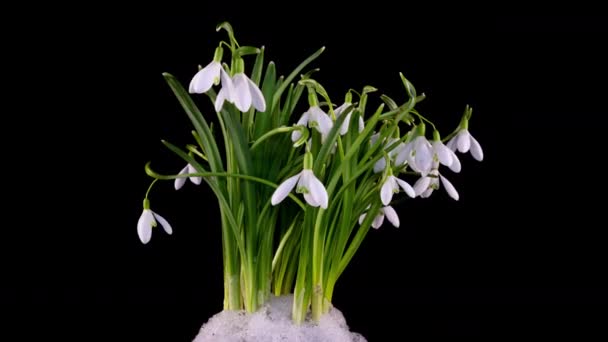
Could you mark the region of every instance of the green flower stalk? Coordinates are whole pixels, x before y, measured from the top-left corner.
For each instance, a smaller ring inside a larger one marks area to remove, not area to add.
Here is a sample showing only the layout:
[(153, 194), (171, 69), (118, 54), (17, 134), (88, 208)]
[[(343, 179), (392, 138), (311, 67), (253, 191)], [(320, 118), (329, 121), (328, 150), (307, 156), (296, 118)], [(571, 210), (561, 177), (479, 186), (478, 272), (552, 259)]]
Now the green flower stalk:
[[(401, 190), (410, 198), (427, 197), (442, 185), (453, 199), (460, 199), (457, 190), (439, 171), (441, 166), (460, 173), (461, 163), (455, 152), (470, 152), (476, 160), (484, 158), (481, 147), (468, 131), (471, 110), (468, 106), (457, 128), (443, 140), (434, 124), (415, 109), (416, 104), (425, 98), (424, 94), (418, 96), (413, 85), (400, 73), (405, 91), (405, 102), (401, 104), (385, 95), (379, 96), (384, 103), (373, 112), (368, 109), (368, 98), (377, 89), (368, 85), (360, 91), (349, 89), (344, 96), (344, 102), (335, 108), (326, 89), (303, 70), (325, 50), (320, 49), (305, 60), (287, 77), (278, 77), (274, 62), (264, 64), (264, 49), (239, 45), (229, 24), (224, 22), (217, 28), (228, 33), (229, 42), (220, 42), (210, 63), (193, 75), (187, 91), (175, 77), (167, 73), (162, 74), (194, 126), (194, 141), (183, 148), (164, 141), (165, 146), (185, 161), (186, 166), (175, 175), (161, 175), (146, 165), (146, 173), (157, 180), (171, 180), (176, 190), (183, 186), (188, 178), (195, 184), (207, 183), (217, 198), (221, 220), (224, 273), (224, 309), (254, 312), (273, 295), (294, 294), (292, 319), (301, 324), (310, 312), (315, 322), (330, 309), (335, 285), (371, 228), (378, 229), (386, 220), (396, 227), (400, 226), (399, 215), (390, 203)], [(147, 192), (143, 212), (138, 225), (138, 232), (143, 243), (150, 241), (151, 231), (158, 221), (170, 235), (172, 228), (165, 219), (150, 210)], [(214, 132), (197, 105), (199, 93), (209, 98), (220, 128)], [(295, 111), (301, 101), (307, 101), (308, 109), (303, 113)], [(432, 141), (427, 140), (427, 126), (432, 129)], [(418, 176), (414, 187), (406, 180)], [(217, 138), (223, 139), (221, 151)]]

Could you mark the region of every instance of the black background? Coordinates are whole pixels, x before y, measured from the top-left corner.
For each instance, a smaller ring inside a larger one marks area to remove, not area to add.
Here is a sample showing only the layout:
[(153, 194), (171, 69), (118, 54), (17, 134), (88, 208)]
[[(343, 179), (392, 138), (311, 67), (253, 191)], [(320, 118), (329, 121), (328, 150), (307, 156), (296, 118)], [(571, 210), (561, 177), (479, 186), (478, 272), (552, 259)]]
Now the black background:
[[(287, 74), (304, 58), (323, 45), (328, 49), (312, 66), (322, 68), (317, 76), (338, 103), (347, 89), (370, 85), (400, 101), (406, 97), (397, 73), (401, 70), (427, 98), (418, 108), (447, 133), (457, 124), (466, 103), (474, 107), (470, 130), (484, 147), (485, 159), (480, 164), (466, 154), (461, 175), (446, 174), (460, 192), (460, 201), (454, 203), (442, 190), (427, 200), (404, 201), (396, 206), (403, 222), (399, 230), (387, 225), (370, 234), (338, 284), (333, 304), (343, 311), (352, 330), (362, 333), (372, 342), (439, 336), (605, 336), (608, 298), (604, 276), (607, 257), (605, 233), (602, 122), (605, 115), (607, 18), (597, 15), (541, 15), (525, 14), (418, 11), (374, 2), (359, 8), (332, 9), (304, 4), (300, 7), (232, 4), (167, 8), (157, 11), (92, 8), (53, 19), (34, 34), (44, 46), (16, 39), (21, 47), (34, 47), (24, 60), (29, 67), (12, 68), (30, 91), (20, 103), (23, 134), (9, 145), (15, 158), (5, 182), (9, 213), (21, 224), (6, 224), (2, 245), (2, 307), (11, 309), (8, 322), (25, 341), (37, 334), (83, 339), (104, 338), (138, 341), (190, 341), (207, 318), (222, 309), (223, 291), (220, 234), (217, 205), (208, 187), (188, 184), (176, 194), (170, 183), (163, 183), (151, 194), (152, 208), (167, 218), (175, 228), (173, 237), (156, 230), (150, 244), (142, 246), (135, 231), (143, 197), (149, 181), (142, 168), (150, 159), (157, 170), (168, 174), (181, 169), (183, 163), (160, 144), (160, 138), (181, 144), (189, 142), (190, 124), (160, 74), (169, 71), (187, 85), (198, 65), (210, 62), (217, 41), (226, 35), (214, 32), (216, 24), (229, 19), (242, 45), (266, 46), (266, 59), (277, 61), (279, 74)], [(212, 117), (212, 107), (204, 105), (206, 117)], [(30, 103), (45, 108), (24, 110)]]

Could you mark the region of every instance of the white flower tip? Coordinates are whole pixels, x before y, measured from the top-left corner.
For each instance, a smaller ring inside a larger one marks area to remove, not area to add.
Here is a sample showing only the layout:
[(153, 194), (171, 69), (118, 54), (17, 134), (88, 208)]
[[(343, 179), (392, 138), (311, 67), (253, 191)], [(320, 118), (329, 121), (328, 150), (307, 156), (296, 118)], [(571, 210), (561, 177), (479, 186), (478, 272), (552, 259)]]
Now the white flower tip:
[(297, 182), (300, 177), (301, 173), (298, 174), (287, 179), (277, 187), (271, 198), (271, 204), (274, 206), (281, 202), (285, 199), (295, 186)]
[(185, 183), (185, 179), (183, 178), (176, 178), (174, 182), (174, 186), (175, 190), (178, 190), (182, 188)]

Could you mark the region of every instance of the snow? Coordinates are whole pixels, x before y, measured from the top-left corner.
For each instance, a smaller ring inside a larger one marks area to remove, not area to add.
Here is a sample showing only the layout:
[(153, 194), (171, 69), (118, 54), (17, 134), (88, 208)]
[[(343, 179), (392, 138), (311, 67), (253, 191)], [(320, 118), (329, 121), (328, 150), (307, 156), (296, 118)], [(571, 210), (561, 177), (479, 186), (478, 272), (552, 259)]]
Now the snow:
[(293, 295), (274, 297), (256, 313), (248, 314), (242, 311), (223, 311), (215, 315), (206, 323), (202, 327), (194, 342), (318, 342), (367, 342), (361, 334), (351, 333), (341, 312), (335, 308), (331, 308), (329, 312), (323, 315), (318, 325), (308, 320), (299, 326), (294, 325), (291, 320), (291, 312), (293, 300)]

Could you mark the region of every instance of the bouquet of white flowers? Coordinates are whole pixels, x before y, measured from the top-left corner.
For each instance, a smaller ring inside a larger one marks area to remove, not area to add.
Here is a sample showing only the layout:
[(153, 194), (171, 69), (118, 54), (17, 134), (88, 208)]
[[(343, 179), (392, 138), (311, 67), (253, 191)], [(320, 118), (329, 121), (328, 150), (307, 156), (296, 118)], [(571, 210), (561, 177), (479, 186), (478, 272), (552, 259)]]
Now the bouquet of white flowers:
[[(224, 309), (255, 312), (274, 295), (293, 294), (292, 319), (297, 324), (303, 323), (310, 308), (314, 322), (330, 309), (335, 284), (371, 228), (380, 228), (385, 218), (394, 226), (399, 228), (400, 218), (391, 205), (394, 194), (402, 192), (410, 198), (428, 197), (442, 186), (453, 200), (459, 200), (459, 193), (439, 169), (444, 168), (460, 173), (461, 163), (455, 152), (470, 153), (480, 162), (483, 158), (482, 147), (468, 131), (472, 110), (467, 105), (456, 129), (442, 138), (434, 124), (414, 108), (424, 98), (403, 75), (399, 74), (405, 89), (404, 101), (398, 101), (381, 94), (382, 105), (371, 112), (367, 107), (368, 99), (377, 89), (368, 85), (359, 91), (352, 89), (346, 91), (343, 102), (336, 106), (323, 86), (312, 77), (315, 70), (301, 72), (324, 51), (323, 47), (306, 59), (287, 77), (278, 77), (275, 63), (264, 64), (264, 49), (239, 45), (229, 24), (224, 22), (217, 27), (228, 32), (228, 40), (218, 43), (213, 60), (194, 75), (187, 91), (173, 75), (165, 73), (164, 77), (193, 124), (193, 143), (182, 148), (167, 141), (162, 142), (187, 164), (176, 175), (161, 175), (146, 164), (146, 172), (154, 179), (144, 199), (144, 210), (137, 227), (140, 239), (145, 244), (150, 240), (153, 227), (159, 223), (169, 235), (173, 229), (163, 217), (150, 209), (149, 192), (157, 180), (173, 180), (176, 191), (184, 186), (188, 177), (194, 185), (205, 181), (217, 197), (221, 217), (225, 291)], [(212, 102), (220, 127), (214, 130), (199, 110), (190, 94), (205, 94)], [(308, 109), (302, 114), (295, 107), (303, 100), (308, 102)], [(245, 59), (255, 55), (251, 69), (246, 74)], [(225, 50), (231, 54), (225, 59)]]

